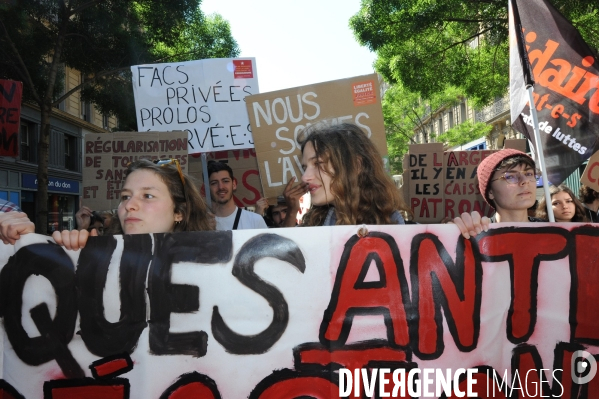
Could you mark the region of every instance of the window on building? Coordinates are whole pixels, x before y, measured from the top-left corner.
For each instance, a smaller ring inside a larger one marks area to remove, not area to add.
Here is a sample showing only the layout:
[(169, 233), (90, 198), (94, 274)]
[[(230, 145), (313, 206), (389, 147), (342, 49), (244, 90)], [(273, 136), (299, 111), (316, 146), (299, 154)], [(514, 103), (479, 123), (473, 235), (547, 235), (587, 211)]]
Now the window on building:
[(103, 128), (107, 130), (110, 130), (109, 123), (109, 115), (104, 114), (102, 117), (103, 124)]
[(453, 111), (449, 111), (448, 116), (448, 122), (449, 129), (453, 128), (454, 126)]
[(69, 170), (78, 171), (77, 158), (77, 138), (73, 136), (68, 135), (64, 134), (64, 167)]
[[(91, 103), (87, 102), (82, 99), (81, 100), (81, 118), (87, 122), (93, 123), (92, 119), (93, 113)], [(84, 83), (86, 79), (84, 74), (81, 74), (81, 82)]]
[(467, 119), (466, 105), (463, 101), (460, 105), (460, 123), (464, 123)]
[(442, 117), (438, 119), (438, 133), (439, 135), (443, 133), (444, 131), (444, 126), (443, 119)]
[(24, 121), (22, 121), (20, 125), (20, 138), (21, 142), (20, 147), (20, 157), (22, 161), (31, 162), (36, 162), (36, 154), (37, 132), (37, 126), (35, 123)]

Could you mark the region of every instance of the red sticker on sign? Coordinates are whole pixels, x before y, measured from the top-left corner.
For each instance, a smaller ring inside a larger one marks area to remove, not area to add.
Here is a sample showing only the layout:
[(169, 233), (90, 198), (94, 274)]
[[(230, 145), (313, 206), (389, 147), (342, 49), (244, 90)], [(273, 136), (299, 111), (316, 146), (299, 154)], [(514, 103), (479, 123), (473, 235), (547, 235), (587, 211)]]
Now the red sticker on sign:
[(233, 60), (234, 70), (234, 79), (245, 78), (253, 78), (253, 69), (251, 60)]
[(375, 90), (376, 86), (374, 80), (369, 81), (361, 82), (353, 84), (353, 96), (354, 106), (366, 105), (376, 103), (376, 94)]

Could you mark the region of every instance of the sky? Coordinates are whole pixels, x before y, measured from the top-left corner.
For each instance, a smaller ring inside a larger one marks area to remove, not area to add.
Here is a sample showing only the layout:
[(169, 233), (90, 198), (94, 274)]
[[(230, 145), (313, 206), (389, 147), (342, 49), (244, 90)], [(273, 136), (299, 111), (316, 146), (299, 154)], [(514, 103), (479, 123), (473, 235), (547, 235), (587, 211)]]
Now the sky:
[(200, 9), (206, 14), (218, 13), (230, 23), (232, 34), (241, 50), (240, 57), (255, 57), (260, 93), (374, 73), (373, 65), (376, 55), (358, 44), (349, 25), (349, 18), (360, 10), (360, 0), (202, 0)]

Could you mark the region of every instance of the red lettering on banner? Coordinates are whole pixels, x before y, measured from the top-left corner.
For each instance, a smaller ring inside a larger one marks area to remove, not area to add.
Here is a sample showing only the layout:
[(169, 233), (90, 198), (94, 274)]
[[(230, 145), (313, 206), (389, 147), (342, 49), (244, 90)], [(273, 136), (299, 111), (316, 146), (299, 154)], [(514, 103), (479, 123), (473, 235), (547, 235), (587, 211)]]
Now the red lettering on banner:
[(365, 368), (371, 361), (384, 362), (404, 362), (408, 360), (408, 356), (403, 350), (389, 347), (385, 341), (385, 344), (375, 348), (372, 343), (367, 343), (348, 346), (342, 349), (332, 350), (320, 346), (316, 347), (311, 344), (301, 346), (295, 350), (294, 356), (296, 359), (296, 368), (300, 368), (308, 364), (317, 364), (323, 366), (329, 366), (333, 363), (348, 369), (353, 370), (357, 368)]
[[(383, 314), (387, 331), (387, 338), (391, 345), (405, 346), (409, 345), (409, 335), (407, 317), (407, 303), (409, 299), (409, 292), (402, 262), (397, 245), (392, 237), (386, 234), (376, 232), (362, 238), (355, 236), (348, 240), (341, 258), (329, 306), (325, 312), (320, 329), (320, 342), (327, 342), (336, 347), (344, 345), (349, 334), (353, 320), (354, 315), (367, 314)], [(372, 263), (377, 267), (381, 280), (377, 282), (365, 282), (364, 279)]]
[(298, 398), (329, 399), (339, 398), (339, 387), (335, 384), (324, 377), (316, 376), (301, 376), (279, 381), (267, 387), (261, 392), (252, 392), (251, 399), (289, 399)]
[(570, 317), (572, 331), (571, 335), (573, 340), (595, 345), (599, 344), (599, 321), (596, 307), (599, 302), (599, 261), (594, 250), (590, 252), (589, 248), (599, 248), (599, 228), (582, 227), (573, 231), (575, 235), (575, 256), (571, 256), (572, 268), (572, 279)]
[[(559, 228), (535, 229), (520, 229), (519, 231), (529, 230), (525, 232), (512, 233), (510, 228), (493, 229), (488, 235), (479, 240), (479, 249), (481, 254), (489, 256), (493, 262), (508, 261), (511, 272), (512, 298), (507, 321), (507, 338), (514, 343), (526, 342), (533, 333), (536, 320), (536, 304), (538, 281), (538, 270), (541, 260), (555, 260), (564, 258), (567, 254), (567, 231)], [(523, 243), (534, 243), (534, 245), (523, 245)]]
[(90, 378), (86, 378), (79, 380), (57, 380), (49, 381), (44, 384), (44, 398), (51, 399), (79, 399), (83, 398), (90, 399), (124, 399), (129, 398), (129, 392), (130, 390), (129, 381), (124, 379), (117, 379), (105, 381), (96, 381)]
[(427, 360), (439, 357), (444, 349), (441, 307), (451, 334), (458, 348), (465, 352), (475, 348), (480, 331), (480, 316), (482, 269), (479, 256), (474, 253), (471, 242), (462, 238), (458, 241), (456, 262), (454, 263), (446, 250), (436, 236), (431, 234), (424, 234), (414, 237), (412, 243), (412, 255), (410, 269), (412, 293), (412, 303), (419, 316), (412, 331), (413, 347), (419, 358)]
[[(510, 391), (512, 397), (520, 399), (529, 398), (551, 397), (550, 393), (551, 389), (547, 383), (552, 379), (545, 374), (541, 359), (536, 347), (529, 345), (523, 345), (515, 348), (513, 352), (512, 363), (512, 385)], [(512, 395), (516, 391), (518, 395)]]
[[(477, 367), (479, 372), (472, 374), (472, 390), (478, 399), (507, 399), (508, 397), (505, 391), (506, 385), (503, 388), (498, 385), (496, 381), (501, 381), (501, 376), (498, 376), (494, 369), (482, 366), (484, 367)], [(454, 399), (460, 397), (465, 397), (468, 389), (468, 381), (463, 373), (458, 384), (458, 390), (465, 395), (460, 396), (455, 395), (455, 391), (452, 389), (451, 394), (447, 396), (442, 394), (441, 398)], [(502, 380), (501, 384), (508, 384)]]

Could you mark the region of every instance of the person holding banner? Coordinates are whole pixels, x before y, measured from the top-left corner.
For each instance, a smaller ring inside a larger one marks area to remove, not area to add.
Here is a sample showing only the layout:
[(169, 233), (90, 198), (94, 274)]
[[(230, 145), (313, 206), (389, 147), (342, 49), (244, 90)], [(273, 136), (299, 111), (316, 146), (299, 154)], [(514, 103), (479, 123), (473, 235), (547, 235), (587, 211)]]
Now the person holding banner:
[[(552, 207), (556, 222), (590, 222), (585, 215), (585, 209), (580, 201), (576, 197), (569, 187), (563, 184), (556, 187), (555, 185), (550, 186), (551, 205)], [(546, 220), (548, 220), (547, 211), (547, 206), (544, 196), (540, 201), (536, 213), (536, 217)]]
[(340, 124), (327, 127), (319, 127), (315, 125), (304, 130), (301, 142), (303, 175), (301, 183), (293, 188), (294, 178), (287, 184), (284, 193), (288, 207), (285, 228), (294, 226), (297, 213), (300, 208), (299, 198), (308, 191), (311, 196), (311, 207), (304, 216), (302, 226), (358, 225), (356, 224), (406, 224), (400, 212), (409, 213), (409, 209), (393, 182), (385, 170), (382, 158), (375, 146), (367, 136), (358, 126), (351, 124)]
[[(197, 187), (189, 177), (182, 172), (178, 159), (171, 159), (151, 161), (142, 159), (129, 164), (125, 173), (126, 177), (121, 194), (121, 201), (118, 207), (118, 223), (111, 223), (108, 234), (141, 234), (212, 230), (209, 219), (207, 207)], [(57, 244), (61, 245), (68, 249), (76, 250), (84, 247), (89, 236), (97, 236), (98, 232), (94, 229), (90, 234), (87, 230), (65, 230), (61, 232), (55, 231), (52, 236)]]
[(35, 232), (35, 226), (33, 222), (31, 222), (26, 213), (14, 211), (8, 212), (0, 212), (0, 240), (5, 244), (9, 244), (14, 245), (15, 243), (22, 235)]
[(464, 212), (461, 216), (454, 218), (453, 222), (459, 227), (464, 237), (468, 239), (475, 236), (483, 231), (488, 231), (489, 223), (506, 223), (541, 222), (545, 220), (528, 216), (528, 209), (533, 206), (536, 200), (536, 184), (538, 177), (534, 160), (526, 154), (518, 150), (512, 149), (503, 149), (492, 154), (483, 160), (478, 167), (477, 174), (479, 189), (485, 200), (497, 212), (491, 218), (483, 217), (476, 211), (470, 213)]

